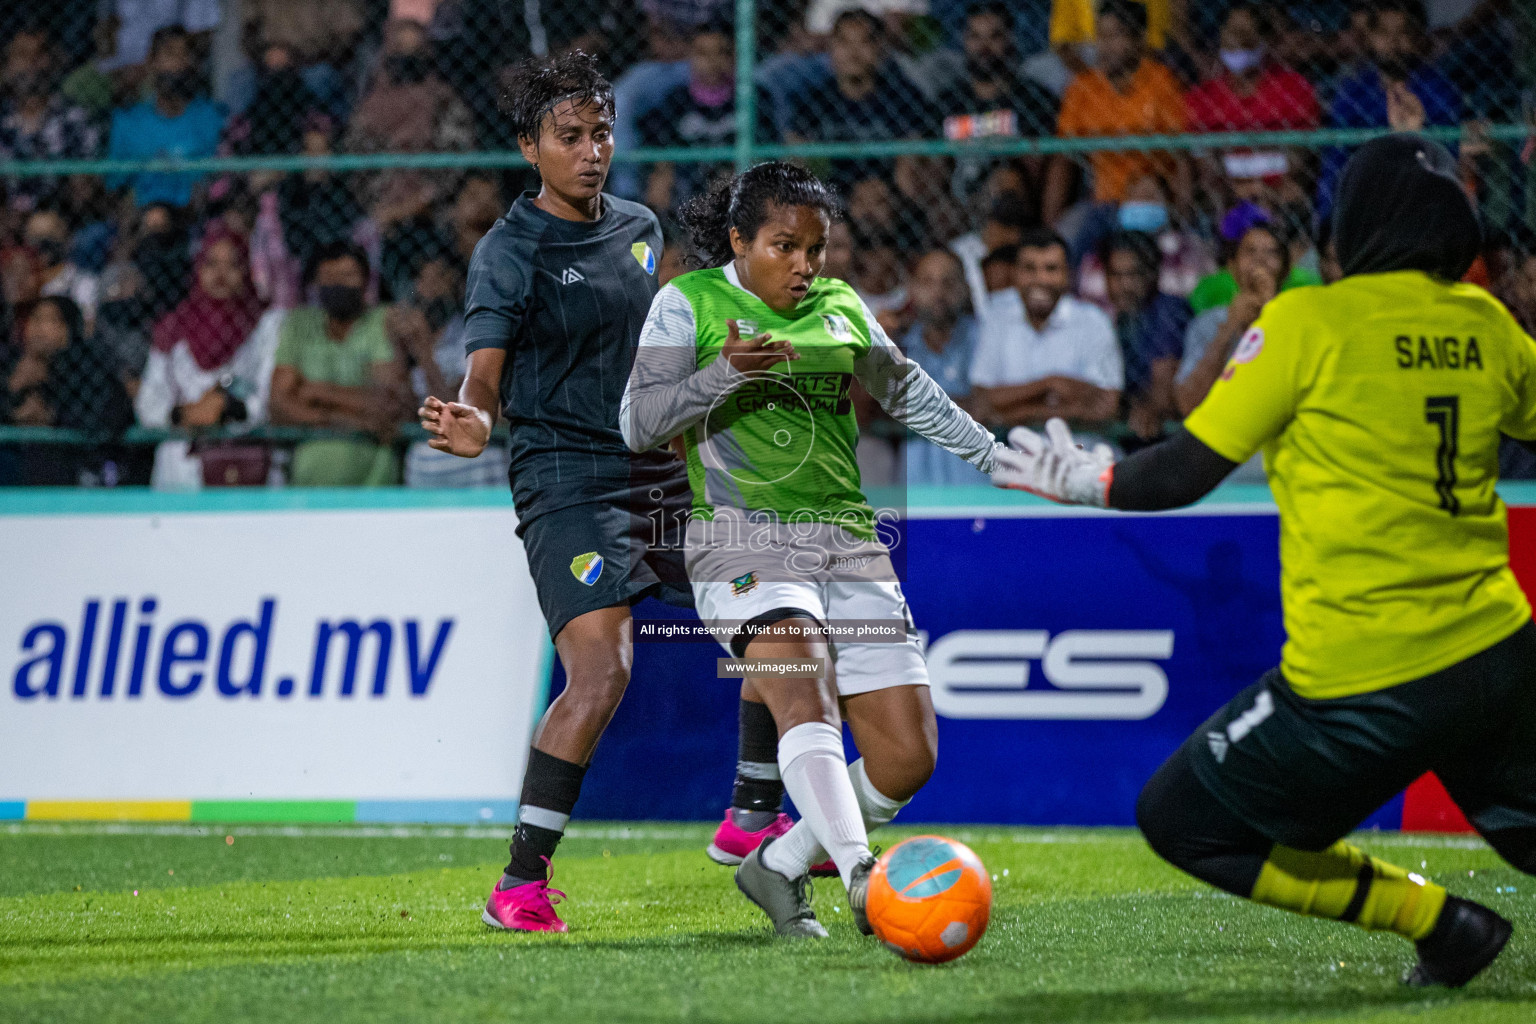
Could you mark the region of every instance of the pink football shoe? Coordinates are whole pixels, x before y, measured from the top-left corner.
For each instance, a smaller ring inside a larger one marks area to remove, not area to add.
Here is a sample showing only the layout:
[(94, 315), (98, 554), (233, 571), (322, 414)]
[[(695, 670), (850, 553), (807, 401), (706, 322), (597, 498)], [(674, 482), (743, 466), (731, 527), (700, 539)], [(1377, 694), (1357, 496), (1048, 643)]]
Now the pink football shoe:
[(567, 898), (563, 892), (552, 888), (547, 880), (535, 880), (503, 890), (493, 889), (482, 915), (483, 922), (493, 928), (505, 930), (566, 933), (569, 926), (555, 913), (554, 904)]
[[(722, 865), (740, 865), (745, 857), (769, 838), (776, 838), (788, 832), (795, 822), (786, 814), (780, 812), (774, 821), (760, 830), (752, 832), (746, 831), (735, 824), (730, 808), (726, 809), (724, 818), (706, 852), (710, 859)], [(817, 877), (830, 877), (838, 874), (835, 864), (829, 860), (811, 868), (810, 874)]]

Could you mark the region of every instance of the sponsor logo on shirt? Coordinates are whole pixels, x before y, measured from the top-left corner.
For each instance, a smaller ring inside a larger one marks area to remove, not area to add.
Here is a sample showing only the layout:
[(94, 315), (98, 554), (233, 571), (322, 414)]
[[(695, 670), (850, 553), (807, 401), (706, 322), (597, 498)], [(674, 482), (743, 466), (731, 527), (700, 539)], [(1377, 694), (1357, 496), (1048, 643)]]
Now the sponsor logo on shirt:
[(560, 283), (567, 285), (585, 280), (585, 276), (581, 274), (574, 268), (567, 268), (560, 274)]
[(846, 342), (852, 339), (852, 328), (846, 317), (840, 314), (823, 314), (822, 317), (828, 333), (836, 340)]
[(574, 557), (570, 566), (572, 574), (580, 583), (590, 586), (596, 582), (602, 573), (604, 562), (602, 556), (596, 552), (588, 552)]
[(750, 338), (756, 336), (759, 332), (758, 324), (754, 320), (742, 319), (737, 319), (738, 334), (743, 338)]
[(656, 267), (656, 259), (653, 250), (644, 241), (633, 243), (631, 248), (632, 253), (639, 264), (648, 275), (654, 275)]
[(754, 571), (733, 579), (731, 583), (733, 597), (740, 597), (756, 589), (758, 585), (758, 577)]

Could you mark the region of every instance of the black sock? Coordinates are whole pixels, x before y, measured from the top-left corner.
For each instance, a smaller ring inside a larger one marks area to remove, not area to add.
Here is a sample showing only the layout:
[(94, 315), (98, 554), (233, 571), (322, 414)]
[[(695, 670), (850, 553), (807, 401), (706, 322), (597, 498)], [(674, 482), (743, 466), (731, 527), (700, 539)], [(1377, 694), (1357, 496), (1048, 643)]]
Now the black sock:
[(737, 771), (732, 798), (733, 818), (738, 826), (750, 831), (757, 831), (769, 824), (776, 818), (781, 809), (784, 792), (777, 761), (778, 731), (773, 718), (765, 704), (742, 700), (739, 705), (739, 749)]
[(586, 767), (563, 760), (536, 749), (531, 749), (525, 773), (519, 812), (519, 822), (510, 847), (511, 858), (500, 887), (547, 878), (547, 859), (552, 858), (565, 829), (570, 814), (578, 798)]

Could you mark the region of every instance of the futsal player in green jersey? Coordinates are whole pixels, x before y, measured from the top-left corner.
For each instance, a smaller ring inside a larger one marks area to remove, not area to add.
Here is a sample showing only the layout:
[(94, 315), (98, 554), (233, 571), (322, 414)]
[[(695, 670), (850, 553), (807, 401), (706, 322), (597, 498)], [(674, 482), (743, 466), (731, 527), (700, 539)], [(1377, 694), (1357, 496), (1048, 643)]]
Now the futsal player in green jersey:
[(1046, 438), (1016, 429), (993, 481), (1066, 502), (1132, 510), (1165, 509), (1197, 501), (1237, 465), (1261, 450), (1280, 517), (1281, 587), (1287, 637), (1280, 664), (1206, 721), (1152, 777), (1138, 803), (1138, 823), (1155, 852), (1209, 884), (1267, 905), (1395, 933), (1417, 943), (1418, 962), (1403, 978), (1408, 984), (1462, 986), (1493, 961), (1511, 935), (1510, 923), (1487, 907), (1449, 895), (1443, 886), (1369, 855), (1344, 839), (1367, 815), (1426, 771), (1435, 771), (1483, 838), (1514, 867), (1536, 874), (1536, 634), (1531, 608), (1509, 568), (1506, 509), (1496, 492), (1500, 436), (1536, 439), (1536, 346), (1497, 299), (1462, 278), (1481, 246), (1477, 214), (1457, 181), (1455, 161), (1443, 147), (1422, 137), (1396, 134), (1361, 146), (1343, 173), (1333, 227), (1343, 278), (1332, 285), (1291, 290), (1271, 301), (1237, 347), (1224, 373), (1178, 434), (1119, 462), (1077, 447), (1059, 420), (1047, 425)]
[[(620, 413), (621, 431), (632, 450), (643, 451), (680, 434), (693, 494), (683, 554), (700, 616), (735, 657), (818, 659), (820, 665), (781, 676), (748, 674), (747, 695), (764, 701), (778, 729), (777, 759), (783, 784), (803, 817), (786, 835), (766, 837), (737, 867), (737, 886), (767, 913), (781, 936), (825, 936), (810, 907), (807, 872), (829, 855), (847, 886), (856, 925), (870, 933), (863, 911), (870, 856), (866, 832), (889, 821), (929, 778), (936, 758), (936, 727), (922, 651), (875, 512), (863, 492), (855, 451), (859, 433), (849, 392), (856, 379), (894, 418), (988, 473), (1001, 446), (895, 346), (849, 284), (819, 277), (836, 202), (809, 171), (778, 161), (751, 168), (684, 208), (683, 217), (698, 270), (675, 279), (658, 293), (645, 323)], [(846, 764), (840, 723), (845, 717), (862, 757)]]

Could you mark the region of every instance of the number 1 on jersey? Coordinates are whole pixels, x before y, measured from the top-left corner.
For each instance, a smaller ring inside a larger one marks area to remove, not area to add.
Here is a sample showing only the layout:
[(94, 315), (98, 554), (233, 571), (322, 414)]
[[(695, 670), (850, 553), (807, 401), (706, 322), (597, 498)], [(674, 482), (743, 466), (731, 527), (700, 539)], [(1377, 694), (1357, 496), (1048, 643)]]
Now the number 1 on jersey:
[(1458, 453), (1459, 425), (1459, 396), (1439, 396), (1427, 398), (1425, 404), (1425, 421), (1438, 427), (1440, 439), (1436, 454), (1437, 476), (1435, 487), (1440, 500), (1439, 507), (1454, 516), (1459, 513), (1459, 501), (1454, 492), (1457, 481), (1455, 463)]

